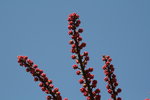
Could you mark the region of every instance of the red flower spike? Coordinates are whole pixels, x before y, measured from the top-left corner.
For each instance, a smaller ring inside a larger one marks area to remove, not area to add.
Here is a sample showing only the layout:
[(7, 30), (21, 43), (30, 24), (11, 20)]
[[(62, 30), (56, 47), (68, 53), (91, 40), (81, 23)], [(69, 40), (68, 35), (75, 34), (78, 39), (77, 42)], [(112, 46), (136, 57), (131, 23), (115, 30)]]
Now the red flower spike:
[(103, 56), (102, 60), (105, 61), (105, 65), (101, 68), (104, 70), (104, 74), (107, 76), (103, 79), (108, 83), (106, 87), (108, 89), (108, 93), (112, 94), (111, 95), (111, 98), (114, 100), (121, 100), (121, 98), (116, 96), (119, 94), (118, 93), (122, 92), (121, 91), (121, 90), (119, 87), (118, 89), (116, 88), (118, 85), (117, 78), (116, 80), (116, 75), (114, 73), (114, 68), (112, 64), (110, 63), (112, 60), (113, 59), (109, 57), (111, 56)]
[(50, 95), (52, 96), (47, 96), (47, 100), (51, 100), (51, 97), (55, 100), (61, 100), (61, 98), (60, 93), (56, 87), (55, 90), (56, 91), (59, 93), (53, 93), (52, 90), (54, 86), (55, 85), (50, 84), (52, 83), (52, 80), (48, 80), (48, 78), (47, 78), (45, 73), (42, 72), (44, 71), (40, 69), (39, 70), (38, 65), (34, 64), (32, 60), (31, 62), (30, 58), (29, 60), (27, 56), (18, 56), (18, 62), (21, 66), (25, 66), (26, 67), (26, 71), (31, 73), (34, 78), (34, 81), (40, 81), (39, 86), (40, 88), (41, 86), (41, 90), (47, 94), (52, 94)]
[[(87, 99), (88, 100), (100, 100), (101, 96), (99, 95), (100, 91), (100, 89), (94, 89), (96, 86), (98, 81), (94, 80), (94, 75), (90, 73), (93, 71), (93, 68), (88, 68), (87, 69), (86, 64), (88, 64), (89, 58), (88, 53), (85, 53), (81, 54), (82, 49), (87, 46), (85, 42), (82, 42), (82, 37), (80, 36), (83, 31), (83, 29), (82, 28), (78, 28), (78, 25), (79, 27), (81, 22), (79, 19), (79, 15), (75, 13), (73, 13), (69, 15), (68, 20), (68, 27), (69, 31), (68, 34), (71, 35), (72, 40), (68, 43), (72, 45), (72, 47), (71, 52), (76, 54), (72, 56), (72, 59), (75, 59), (76, 63), (80, 66), (73, 66), (73, 69), (78, 69), (78, 71), (76, 71), (77, 75), (82, 75), (82, 79), (79, 80), (79, 83), (83, 85), (83, 86), (80, 90)], [(59, 95), (62, 93), (60, 93), (58, 88), (54, 88), (54, 84), (53, 86), (51, 79), (50, 81), (44, 72), (42, 71), (44, 70), (39, 69), (37, 65), (36, 65), (26, 56), (18, 56), (18, 62), (20, 65), (21, 66), (25, 67), (27, 72), (30, 72), (34, 78), (34, 81), (40, 81), (40, 83), (39, 85), (44, 92), (48, 94), (51, 94), (51, 96), (47, 96), (47, 100), (62, 100), (62, 97)], [(104, 79), (107, 83), (106, 89), (107, 88), (109, 93), (110, 93), (112, 99), (108, 99), (111, 100), (122, 100), (121, 97), (117, 97), (118, 95), (122, 90), (119, 88), (117, 88), (118, 84), (116, 76), (114, 73), (114, 69), (115, 70), (112, 64), (111, 65), (112, 58), (109, 57), (111, 56), (103, 56), (102, 60), (105, 61), (105, 65), (103, 66), (104, 74), (107, 76)], [(64, 100), (69, 100), (65, 98)], [(150, 99), (144, 99), (146, 100), (150, 100)]]
[[(85, 96), (91, 100), (95, 100), (95, 99), (96, 97), (95, 98), (96, 95), (92, 93), (95, 93), (94, 89), (93, 91), (92, 89), (96, 87), (97, 82), (98, 81), (94, 80), (94, 75), (90, 73), (93, 72), (93, 68), (87, 68), (86, 66), (88, 62), (90, 59), (88, 55), (88, 52), (84, 52), (82, 55), (81, 52), (82, 48), (86, 47), (86, 43), (84, 42), (80, 42), (83, 40), (79, 33), (82, 33), (83, 31), (83, 29), (81, 28), (77, 29), (78, 25), (79, 26), (81, 22), (79, 19), (79, 15), (75, 13), (71, 14), (70, 13), (68, 20), (69, 25), (68, 29), (74, 33), (71, 33), (71, 36), (72, 40), (68, 43), (72, 45), (71, 53), (75, 53), (76, 57), (74, 56), (72, 56), (72, 59), (75, 59), (76, 63), (80, 65), (81, 66), (74, 65), (72, 66), (74, 70), (75, 69), (80, 69), (75, 73), (78, 75), (82, 75), (82, 78), (84, 79), (80, 79), (79, 82), (81, 84), (83, 84), (83, 88), (80, 89), (80, 90), (83, 94)], [(97, 98), (96, 100), (100, 100), (100, 98)], [(86, 87), (86, 91), (85, 89)], [(72, 28), (73, 27), (75, 28)]]

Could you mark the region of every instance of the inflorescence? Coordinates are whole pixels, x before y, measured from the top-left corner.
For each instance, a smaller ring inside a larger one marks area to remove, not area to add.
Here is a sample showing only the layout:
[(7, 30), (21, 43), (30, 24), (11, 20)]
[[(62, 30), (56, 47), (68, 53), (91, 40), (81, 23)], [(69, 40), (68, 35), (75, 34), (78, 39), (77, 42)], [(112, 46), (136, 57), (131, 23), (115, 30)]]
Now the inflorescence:
[(104, 78), (104, 82), (105, 81), (108, 83), (106, 87), (108, 92), (111, 96), (112, 99), (115, 100), (122, 100), (121, 97), (117, 97), (118, 94), (122, 91), (121, 88), (116, 88), (118, 85), (117, 78), (116, 80), (116, 75), (114, 74), (114, 70), (115, 70), (113, 65), (111, 64), (112, 58), (109, 57), (111, 56), (103, 56), (102, 60), (105, 61), (105, 65), (101, 68), (104, 70), (104, 74), (107, 76)]
[(31, 74), (34, 78), (34, 80), (35, 82), (40, 81), (39, 86), (40, 88), (41, 86), (41, 90), (47, 94), (51, 94), (52, 95), (48, 95), (47, 98), (46, 96), (47, 100), (62, 100), (62, 97), (61, 96), (58, 88), (54, 88), (54, 85), (52, 84), (52, 80), (49, 80), (45, 73), (44, 74), (43, 70), (39, 69), (38, 66), (39, 65), (34, 64), (32, 60), (31, 62), (30, 58), (29, 60), (27, 56), (18, 56), (18, 63), (21, 64), (19, 65), (25, 67), (26, 68), (26, 72), (30, 72)]
[[(68, 33), (71, 37), (72, 38), (69, 42), (70, 45), (72, 46), (71, 51), (72, 55), (71, 58), (77, 63), (72, 66), (72, 68), (77, 71), (76, 72), (77, 75), (81, 75), (83, 77), (78, 81), (82, 86), (82, 88), (80, 88), (81, 93), (85, 96), (87, 100), (101, 100), (100, 90), (101, 89), (97, 88), (97, 80), (94, 79), (94, 75), (92, 73), (94, 69), (91, 67), (87, 67), (88, 61), (90, 60), (89, 55), (89, 54), (87, 51), (81, 52), (82, 49), (86, 47), (86, 43), (82, 41), (81, 33), (83, 33), (83, 29), (81, 28), (77, 28), (80, 26), (81, 22), (79, 19), (79, 15), (75, 13), (73, 13), (69, 15), (68, 20), (68, 29), (69, 29)], [(58, 88), (54, 88), (54, 85), (52, 84), (52, 80), (49, 80), (46, 74), (42, 70), (37, 67), (39, 66), (35, 64), (26, 56), (18, 56), (18, 63), (22, 66), (26, 68), (26, 72), (29, 72), (34, 77), (34, 81), (39, 81), (39, 87), (41, 87), (41, 90), (47, 94), (48, 94), (47, 99), (48, 100), (62, 100), (62, 98)], [(108, 100), (122, 100), (121, 97), (118, 97), (118, 94), (122, 91), (121, 88), (117, 88), (118, 84), (116, 77), (116, 76), (114, 73), (114, 67), (111, 63), (112, 59), (111, 60), (110, 56), (103, 56), (102, 60), (106, 63), (105, 64), (102, 68), (104, 70), (104, 74), (107, 76), (104, 78), (104, 82), (105, 81), (108, 83), (106, 87), (108, 91), (108, 92), (111, 96), (111, 99)], [(69, 100), (66, 98), (64, 98), (64, 100)], [(150, 99), (144, 99), (146, 100), (150, 100)]]
[(92, 67), (88, 68), (86, 67), (89, 60), (89, 56), (87, 51), (86, 53), (86, 51), (81, 54), (81, 50), (85, 47), (86, 47), (86, 43), (82, 41), (81, 32), (82, 34), (83, 30), (82, 28), (78, 28), (81, 22), (79, 19), (79, 15), (75, 13), (73, 13), (69, 15), (68, 20), (68, 29), (69, 29), (68, 33), (71, 37), (73, 39), (69, 41), (69, 43), (72, 47), (70, 52), (74, 54), (70, 57), (78, 63), (72, 66), (72, 68), (77, 70), (76, 73), (78, 75), (82, 75), (82, 77), (79, 81), (80, 85), (81, 83), (83, 87), (79, 89), (81, 90), (80, 91), (84, 94), (82, 95), (86, 96), (87, 100), (100, 100), (101, 97), (99, 93), (100, 93), (100, 89), (99, 88), (95, 89), (97, 85), (97, 80), (94, 80), (94, 75), (90, 73), (93, 72), (93, 68)]

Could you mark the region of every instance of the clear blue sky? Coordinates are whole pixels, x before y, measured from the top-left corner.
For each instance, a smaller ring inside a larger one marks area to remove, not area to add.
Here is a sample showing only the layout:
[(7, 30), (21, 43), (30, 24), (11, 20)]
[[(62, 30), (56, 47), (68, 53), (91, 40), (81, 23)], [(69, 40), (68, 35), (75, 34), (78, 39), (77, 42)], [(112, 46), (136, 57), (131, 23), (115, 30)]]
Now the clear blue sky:
[(81, 78), (75, 75), (75, 71), (71, 67), (74, 61), (70, 59), (70, 46), (67, 44), (70, 39), (67, 33), (67, 15), (73, 12), (77, 12), (81, 16), (80, 18), (82, 22), (81, 27), (84, 28), (83, 39), (87, 44), (86, 51), (89, 51), (90, 59), (89, 66), (94, 68), (95, 78), (99, 81), (98, 86), (101, 90), (102, 100), (107, 100), (109, 96), (106, 91), (105, 87), (106, 83), (103, 81), (104, 75), (101, 66), (104, 64), (101, 60), (101, 55), (106, 54), (110, 55), (113, 59), (113, 63), (116, 68), (115, 72), (118, 78), (119, 85), (124, 91), (119, 95), (125, 100), (142, 100), (149, 96), (150, 99), (150, 0), (0, 0), (0, 69), (0, 100), (45, 100), (46, 94), (42, 92), (38, 86), (38, 83), (33, 82), (33, 77), (17, 64), (17, 55), (26, 55), (42, 68), (51, 80), (52, 78), (55, 86), (60, 88), (63, 97), (67, 97), (71, 100), (86, 100), (79, 91), (80, 86), (77, 81)]

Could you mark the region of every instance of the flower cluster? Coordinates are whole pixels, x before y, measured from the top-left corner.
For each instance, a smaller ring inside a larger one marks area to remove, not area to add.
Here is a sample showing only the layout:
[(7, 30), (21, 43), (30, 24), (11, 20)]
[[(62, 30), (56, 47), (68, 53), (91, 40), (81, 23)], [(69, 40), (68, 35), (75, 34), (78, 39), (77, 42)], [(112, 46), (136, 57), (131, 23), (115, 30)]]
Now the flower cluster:
[[(97, 80), (94, 79), (94, 75), (92, 73), (94, 69), (91, 67), (87, 67), (88, 61), (90, 60), (89, 55), (90, 54), (86, 51), (82, 52), (81, 51), (85, 46), (86, 48), (86, 43), (82, 41), (81, 32), (82, 34), (83, 30), (82, 28), (77, 28), (80, 26), (81, 22), (79, 19), (79, 15), (75, 13), (73, 13), (69, 15), (68, 20), (68, 29), (69, 29), (68, 33), (71, 37), (72, 38), (69, 42), (70, 45), (72, 46), (71, 51), (72, 54), (71, 57), (74, 61), (75, 59), (76, 64), (72, 65), (72, 68), (77, 71), (76, 72), (77, 75), (81, 75), (83, 77), (78, 81), (82, 86), (82, 88), (80, 88), (81, 93), (86, 97), (86, 100), (101, 100), (100, 90), (101, 89), (97, 88)], [(22, 66), (26, 68), (26, 72), (29, 72), (34, 78), (34, 80), (35, 82), (40, 81), (39, 86), (43, 92), (44, 92), (49, 95), (45, 98), (48, 100), (62, 100), (62, 98), (58, 88), (55, 88), (53, 84), (52, 85), (52, 80), (49, 80), (47, 76), (44, 72), (44, 71), (38, 68), (38, 65), (34, 64), (27, 56), (18, 56), (18, 63)], [(114, 66), (111, 64), (112, 58), (109, 57), (111, 56), (103, 56), (102, 59), (105, 63), (103, 67), (101, 68), (104, 70), (104, 74), (107, 76), (104, 79), (105, 83), (106, 81), (107, 83), (106, 87), (108, 92), (111, 96), (111, 98), (107, 100), (122, 100), (122, 98), (117, 95), (123, 90), (121, 88), (117, 88), (118, 84), (116, 77), (116, 76), (114, 73)], [(64, 98), (64, 100), (68, 100), (68, 98)], [(150, 100), (150, 99), (146, 98), (148, 99), (143, 99), (146, 100)]]
[(110, 97), (114, 100), (122, 100), (121, 97), (117, 97), (117, 95), (121, 92), (121, 88), (116, 88), (118, 85), (117, 78), (116, 80), (116, 75), (114, 73), (114, 66), (111, 64), (112, 58), (109, 57), (111, 56), (103, 56), (102, 60), (105, 61), (105, 65), (101, 68), (104, 70), (104, 74), (107, 76), (104, 78), (104, 82), (105, 81), (108, 83), (106, 87), (108, 91), (108, 93), (112, 96)]
[[(52, 80), (49, 80), (45, 73), (44, 74), (43, 70), (39, 69), (38, 66), (39, 65), (34, 64), (32, 60), (31, 62), (30, 58), (29, 60), (27, 56), (18, 56), (18, 64), (19, 62), (20, 66), (24, 66), (26, 68), (26, 72), (30, 72), (34, 78), (34, 81), (40, 81), (39, 86), (40, 88), (41, 86), (41, 90), (47, 94), (51, 94), (52, 95), (48, 95), (47, 98), (46, 96), (47, 100), (62, 100), (62, 97), (61, 96), (58, 88), (54, 88), (54, 85), (52, 84)], [(66, 100), (68, 99), (63, 99)]]
[(100, 100), (101, 97), (99, 93), (100, 93), (100, 89), (96, 88), (97, 84), (97, 80), (94, 80), (94, 75), (90, 73), (94, 70), (93, 69), (92, 67), (88, 68), (86, 67), (89, 60), (89, 57), (88, 52), (84, 51), (86, 52), (81, 53), (81, 51), (85, 46), (86, 48), (86, 43), (82, 41), (81, 32), (82, 34), (83, 30), (82, 28), (78, 28), (81, 22), (79, 19), (79, 15), (75, 13), (73, 13), (69, 15), (68, 20), (68, 29), (69, 29), (68, 33), (71, 37), (73, 39), (69, 41), (69, 43), (72, 47), (71, 49), (71, 53), (73, 53), (73, 56), (72, 54), (71, 58), (76, 61), (77, 64), (73, 65), (73, 69), (77, 70), (76, 73), (78, 75), (82, 75), (82, 77), (79, 81), (80, 85), (81, 83), (83, 87), (79, 89), (81, 90), (80, 91), (84, 94), (82, 95), (86, 96), (87, 100)]

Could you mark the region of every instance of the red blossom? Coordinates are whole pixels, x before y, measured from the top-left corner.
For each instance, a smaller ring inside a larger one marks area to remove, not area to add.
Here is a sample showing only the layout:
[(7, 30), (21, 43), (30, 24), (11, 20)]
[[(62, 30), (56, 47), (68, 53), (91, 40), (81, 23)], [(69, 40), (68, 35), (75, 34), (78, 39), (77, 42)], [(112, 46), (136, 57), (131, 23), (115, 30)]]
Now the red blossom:
[[(78, 65), (72, 65), (73, 69), (79, 69), (76, 72), (77, 75), (82, 75), (82, 78), (84, 79), (80, 79), (79, 82), (81, 84), (83, 84), (83, 88), (80, 89), (80, 90), (83, 94), (83, 95), (87, 97), (87, 100), (100, 100), (100, 94), (99, 96), (100, 90), (101, 89), (96, 89), (94, 92), (94, 88), (97, 86), (97, 82), (96, 80), (92, 80), (94, 79), (94, 75), (90, 73), (93, 72), (93, 68), (92, 67), (88, 68), (85, 66), (89, 63), (88, 62), (90, 59), (88, 55), (88, 53), (86, 50), (82, 55), (81, 52), (82, 48), (86, 47), (86, 43), (84, 42), (80, 42), (83, 40), (81, 36), (80, 37), (80, 33), (84, 32), (83, 31), (83, 29), (81, 28), (78, 29), (78, 28), (80, 25), (81, 21), (79, 19), (79, 15), (75, 13), (73, 13), (69, 15), (68, 19), (68, 23), (69, 35), (71, 35), (72, 40), (69, 41), (69, 45), (70, 43), (72, 47), (71, 50), (71, 52), (75, 54), (70, 57), (75, 60), (77, 64)], [(96, 93), (98, 94), (95, 94)]]
[[(51, 100), (52, 97), (53, 99), (54, 100), (62, 100), (60, 94), (59, 90), (58, 88), (54, 88), (53, 90), (54, 85), (52, 84), (52, 80), (49, 80), (45, 73), (42, 72), (44, 71), (40, 69), (39, 70), (38, 65), (34, 64), (32, 60), (31, 62), (30, 58), (29, 60), (27, 56), (18, 56), (18, 63), (22, 66), (26, 67), (26, 71), (29, 72), (33, 75), (34, 79), (34, 81), (40, 81), (39, 86), (40, 88), (41, 86), (41, 90), (47, 94), (49, 94), (52, 96), (47, 96), (47, 100)], [(53, 92), (54, 91), (56, 92)]]
[(108, 89), (108, 93), (112, 94), (111, 95), (111, 98), (114, 100), (121, 100), (121, 98), (116, 96), (119, 94), (117, 93), (120, 93), (122, 91), (121, 88), (117, 88), (118, 84), (116, 77), (116, 75), (114, 73), (114, 68), (112, 64), (111, 65), (112, 58), (109, 57), (111, 56), (103, 56), (102, 60), (105, 61), (105, 65), (101, 68), (104, 70), (104, 74), (107, 76), (103, 79), (108, 83), (106, 87)]

